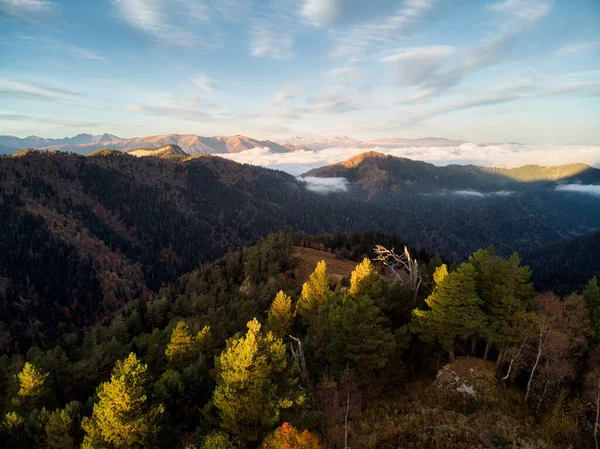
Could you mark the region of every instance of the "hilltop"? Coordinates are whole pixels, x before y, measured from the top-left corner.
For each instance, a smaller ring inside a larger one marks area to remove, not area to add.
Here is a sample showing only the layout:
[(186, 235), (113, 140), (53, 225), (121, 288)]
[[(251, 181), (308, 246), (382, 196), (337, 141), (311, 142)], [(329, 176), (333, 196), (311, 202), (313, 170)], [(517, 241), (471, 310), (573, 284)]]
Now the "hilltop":
[(133, 156), (140, 157), (157, 157), (163, 159), (184, 159), (190, 156), (190, 155), (186, 153), (177, 145), (170, 144), (154, 149), (149, 149), (141, 148), (127, 151), (127, 153)]
[(430, 163), (392, 156), (372, 151), (363, 153), (338, 163), (311, 170), (301, 176), (324, 177), (344, 177), (372, 195), (383, 190), (391, 193), (422, 192), (434, 192), (442, 190), (459, 191), (496, 192), (508, 191), (507, 189), (522, 189), (526, 187), (525, 183), (535, 184), (548, 183), (553, 188), (559, 183), (600, 184), (600, 170), (585, 164), (570, 164), (558, 166), (550, 166), (528, 165), (511, 169), (465, 165), (457, 165), (437, 166)]

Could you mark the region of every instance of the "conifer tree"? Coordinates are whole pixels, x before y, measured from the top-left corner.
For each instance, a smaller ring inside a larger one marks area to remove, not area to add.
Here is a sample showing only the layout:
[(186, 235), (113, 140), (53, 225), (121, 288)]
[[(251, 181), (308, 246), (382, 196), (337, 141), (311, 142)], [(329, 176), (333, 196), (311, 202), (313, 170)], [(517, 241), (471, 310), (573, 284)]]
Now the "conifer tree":
[(333, 372), (341, 373), (348, 367), (354, 371), (361, 383), (366, 384), (373, 380), (376, 373), (381, 371), (395, 351), (395, 338), (388, 326), (388, 322), (380, 310), (369, 297), (363, 295), (356, 298), (346, 295), (340, 301), (336, 301), (330, 308), (327, 321), (320, 323), (316, 338), (316, 344), (320, 349), (321, 354), (325, 356)]
[(149, 405), (145, 391), (148, 383), (147, 374), (147, 366), (139, 361), (133, 352), (126, 359), (117, 361), (109, 382), (102, 383), (97, 390), (99, 401), (94, 405), (91, 417), (85, 417), (82, 422), (82, 427), (86, 433), (81, 449), (112, 448), (143, 448), (152, 447), (154, 439), (160, 428), (159, 421), (164, 410), (162, 405)]
[(19, 390), (16, 398), (13, 398), (13, 405), (28, 409), (33, 408), (38, 400), (44, 396), (47, 392), (45, 385), (49, 374), (43, 372), (27, 361), (22, 370), (17, 376), (19, 386)]
[(457, 270), (447, 275), (430, 296), (426, 300), (429, 310), (414, 309), (413, 314), (413, 319), (410, 326), (411, 331), (419, 334), (422, 340), (428, 343), (439, 343), (448, 352), (450, 361), (454, 361), (454, 351), (456, 343), (460, 340), (465, 340), (482, 332), (486, 322), (485, 314), (481, 311), (482, 301), (475, 291), (475, 270), (472, 264), (463, 263)]
[(188, 327), (184, 321), (179, 321), (172, 333), (170, 342), (167, 346), (165, 353), (168, 359), (175, 369), (181, 370), (188, 364), (198, 357), (197, 345)]
[(519, 256), (515, 254), (506, 260), (496, 255), (495, 248), (491, 246), (486, 249), (475, 252), (469, 259), (475, 270), (476, 291), (483, 302), (482, 309), (486, 315), (488, 321), (482, 335), (487, 341), (484, 359), (486, 359), (493, 344), (501, 351), (509, 344), (520, 340), (520, 324), (529, 304), (533, 300), (534, 288), (529, 282), (531, 273), (527, 267), (521, 267)]
[(292, 301), (291, 298), (282, 291), (279, 291), (269, 309), (267, 319), (266, 330), (272, 332), (278, 338), (283, 338), (288, 335), (293, 323)]
[(216, 361), (218, 371), (217, 384), (212, 400), (219, 411), (224, 429), (248, 441), (257, 441), (280, 419), (281, 411), (301, 402), (303, 398), (296, 386), (296, 380), (292, 375), (292, 368), (287, 360), (285, 347), (281, 339), (276, 338), (271, 332), (266, 333), (262, 332), (260, 323), (255, 318), (247, 324), (248, 330), (244, 336), (230, 339), (226, 347)]
[(72, 433), (76, 416), (79, 412), (80, 403), (76, 402), (71, 402), (63, 409), (58, 409), (50, 414), (45, 427), (45, 440), (46, 446), (50, 449), (73, 449), (78, 446), (74, 438)]
[(437, 267), (436, 267), (435, 271), (433, 275), (433, 279), (436, 286), (440, 285), (448, 274), (447, 264), (443, 264)]
[(362, 262), (355, 268), (351, 275), (349, 293), (354, 298), (365, 295), (372, 299), (380, 296), (382, 292), (382, 281), (379, 276), (376, 269), (368, 258), (364, 258)]
[(196, 334), (195, 342), (197, 350), (200, 354), (206, 355), (210, 348), (212, 335), (210, 326), (206, 325)]
[(317, 265), (314, 271), (310, 276), (307, 282), (304, 283), (299, 301), (296, 306), (296, 311), (306, 322), (314, 323), (318, 314), (320, 307), (328, 301), (332, 294), (330, 287), (326, 263), (323, 259)]

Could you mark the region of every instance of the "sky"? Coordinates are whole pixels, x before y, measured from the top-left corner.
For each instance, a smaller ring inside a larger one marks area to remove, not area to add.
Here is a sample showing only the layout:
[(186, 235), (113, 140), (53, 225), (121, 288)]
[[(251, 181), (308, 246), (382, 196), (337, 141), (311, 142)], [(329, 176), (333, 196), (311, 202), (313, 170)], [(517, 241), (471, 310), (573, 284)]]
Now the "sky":
[(246, 135), (262, 139), (275, 139), (295, 135), (312, 137), (343, 134), (366, 140), (381, 137), (443, 137), (481, 143), (514, 142), (541, 145), (599, 145), (600, 137), (600, 0), (500, 0), (496, 1), (446, 0), (0, 0), (0, 135), (63, 137), (85, 132), (95, 134), (106, 132), (125, 137), (173, 133), (205, 135)]

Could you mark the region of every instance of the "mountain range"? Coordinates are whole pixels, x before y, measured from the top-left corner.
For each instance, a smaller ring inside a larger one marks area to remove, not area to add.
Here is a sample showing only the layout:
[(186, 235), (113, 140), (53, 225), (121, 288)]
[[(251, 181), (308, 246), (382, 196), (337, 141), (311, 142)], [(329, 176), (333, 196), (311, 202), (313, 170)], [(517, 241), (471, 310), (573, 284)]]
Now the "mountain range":
[(240, 135), (204, 137), (195, 135), (169, 134), (125, 139), (109, 134), (104, 134), (95, 136), (90, 134), (80, 134), (73, 137), (61, 139), (49, 139), (33, 136), (22, 138), (11, 136), (0, 136), (0, 152), (7, 154), (17, 151), (30, 148), (48, 150), (55, 150), (85, 154), (89, 154), (95, 151), (106, 149), (121, 151), (128, 151), (138, 149), (153, 149), (163, 147), (167, 145), (177, 145), (190, 155), (197, 154), (218, 154), (235, 153), (255, 148), (267, 148), (274, 153), (282, 153), (309, 149), (300, 145), (279, 144), (268, 140), (263, 141)]
[(315, 139), (296, 136), (276, 141), (254, 139), (243, 135), (205, 137), (188, 134), (174, 134), (129, 138), (122, 138), (106, 133), (101, 135), (81, 134), (60, 139), (52, 139), (33, 136), (22, 138), (11, 136), (0, 136), (0, 154), (7, 154), (30, 148), (34, 149), (57, 150), (85, 154), (104, 149), (110, 149), (120, 151), (128, 151), (136, 149), (153, 149), (169, 145), (176, 145), (189, 154), (217, 154), (236, 153), (254, 148), (267, 148), (274, 153), (283, 153), (295, 151), (316, 151), (331, 147), (354, 148), (377, 148), (440, 146), (460, 146), (464, 141), (435, 138), (410, 139), (398, 138), (377, 139), (368, 141), (362, 141), (346, 136), (332, 136)]

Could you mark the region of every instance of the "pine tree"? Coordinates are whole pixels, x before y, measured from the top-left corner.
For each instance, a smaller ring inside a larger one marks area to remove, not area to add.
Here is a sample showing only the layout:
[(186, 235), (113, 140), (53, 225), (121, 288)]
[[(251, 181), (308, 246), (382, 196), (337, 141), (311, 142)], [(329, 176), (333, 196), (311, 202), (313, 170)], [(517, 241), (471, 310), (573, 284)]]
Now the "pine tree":
[(482, 309), (487, 316), (488, 321), (482, 336), (486, 338), (487, 343), (484, 357), (486, 360), (492, 345), (496, 345), (501, 351), (509, 344), (520, 340), (522, 318), (533, 298), (534, 290), (529, 281), (531, 273), (527, 267), (521, 267), (519, 256), (515, 254), (506, 260), (496, 255), (495, 248), (491, 246), (484, 250), (480, 250), (474, 253), (469, 259), (475, 270), (476, 292), (483, 302)]
[(63, 409), (58, 409), (50, 414), (45, 427), (45, 440), (46, 446), (50, 449), (73, 449), (78, 446), (73, 437), (73, 432), (74, 422), (79, 412), (80, 404), (77, 402), (71, 402)]
[(38, 401), (47, 393), (47, 389), (45, 386), (49, 373), (44, 373), (29, 362), (26, 362), (22, 370), (17, 376), (19, 386), (19, 390), (16, 398), (13, 399), (13, 405), (27, 409), (33, 408)]
[(378, 274), (376, 269), (368, 258), (365, 258), (354, 270), (351, 275), (349, 292), (351, 296), (356, 297), (365, 295), (371, 298), (371, 299), (379, 297), (382, 293), (382, 281)]
[(188, 327), (184, 321), (179, 321), (172, 333), (170, 342), (167, 346), (165, 353), (168, 359), (174, 368), (180, 370), (190, 363), (198, 357), (198, 347)]
[(230, 339), (225, 349), (215, 361), (218, 370), (217, 385), (212, 399), (219, 412), (224, 429), (248, 441), (259, 441), (266, 431), (279, 421), (282, 411), (302, 401), (303, 397), (296, 388), (296, 379), (292, 377), (291, 368), (287, 360), (285, 347), (282, 340), (278, 339), (270, 332), (261, 332), (261, 324), (255, 318), (247, 324), (248, 330), (244, 336)]
[(456, 343), (460, 340), (464, 340), (481, 333), (486, 323), (486, 318), (481, 309), (483, 302), (476, 293), (475, 272), (473, 265), (464, 262), (457, 270), (447, 275), (430, 296), (426, 300), (429, 310), (414, 309), (413, 318), (410, 328), (412, 332), (420, 334), (421, 339), (428, 343), (438, 343), (448, 352), (450, 360), (454, 362), (454, 351)]
[(447, 264), (443, 264), (437, 267), (436, 267), (435, 271), (433, 275), (433, 279), (436, 286), (440, 285), (448, 274)]
[(316, 337), (316, 344), (319, 348), (319, 352), (326, 358), (331, 370), (335, 373), (341, 373), (348, 367), (354, 371), (361, 383), (366, 384), (374, 380), (376, 373), (381, 371), (392, 356), (396, 348), (394, 335), (388, 327), (388, 322), (380, 310), (368, 296), (361, 296), (356, 298), (346, 295), (340, 301), (336, 301), (330, 308), (327, 321), (319, 324)]
[(293, 323), (292, 304), (291, 298), (282, 291), (279, 291), (269, 309), (268, 314), (266, 328), (267, 330), (272, 332), (278, 338), (283, 338), (288, 335)]
[(82, 427), (86, 433), (82, 447), (84, 449), (109, 448), (141, 448), (152, 447), (154, 439), (160, 428), (159, 421), (164, 410), (162, 405), (149, 405), (145, 391), (148, 382), (147, 375), (147, 366), (139, 361), (133, 352), (126, 359), (117, 361), (109, 382), (102, 383), (97, 390), (99, 401), (94, 405), (91, 417), (85, 417), (82, 422)]
[(210, 349), (212, 336), (211, 330), (210, 326), (206, 325), (196, 334), (195, 342), (197, 350), (200, 354), (207, 355)]
[(310, 276), (308, 281), (304, 283), (299, 301), (296, 306), (296, 312), (306, 321), (310, 323), (314, 323), (319, 312), (320, 307), (327, 303), (332, 294), (330, 287), (326, 263), (323, 259), (317, 265), (314, 271)]

